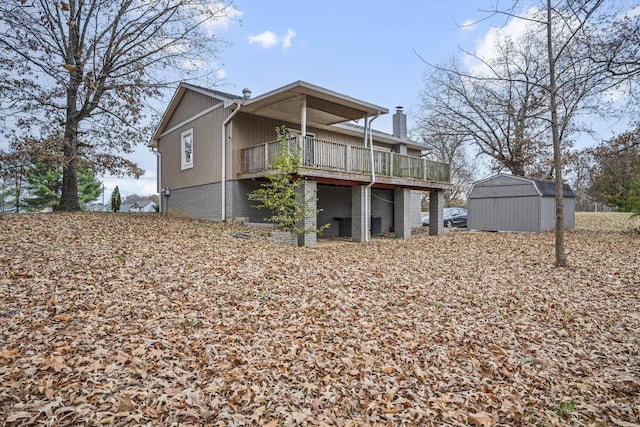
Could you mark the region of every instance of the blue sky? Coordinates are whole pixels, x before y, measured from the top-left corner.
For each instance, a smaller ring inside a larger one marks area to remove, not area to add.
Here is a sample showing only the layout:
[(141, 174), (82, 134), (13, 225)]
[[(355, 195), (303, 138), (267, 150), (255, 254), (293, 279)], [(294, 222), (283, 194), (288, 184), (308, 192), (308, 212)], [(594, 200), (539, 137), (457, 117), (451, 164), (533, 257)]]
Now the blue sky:
[[(485, 16), (477, 9), (494, 7), (496, 0), (397, 0), (393, 2), (362, 0), (329, 0), (317, 1), (285, 0), (235, 0), (233, 5), (236, 11), (235, 18), (226, 25), (217, 29), (218, 36), (227, 43), (216, 57), (220, 81), (218, 89), (240, 95), (245, 87), (252, 89), (253, 97), (298, 80), (303, 80), (389, 109), (390, 113), (376, 120), (374, 128), (391, 134), (393, 112), (396, 106), (404, 106), (411, 128), (413, 115), (417, 108), (427, 66), (415, 52), (429, 62), (438, 63), (458, 53), (459, 46), (472, 50), (482, 41), (488, 30), (488, 23), (464, 28), (459, 26)], [(155, 157), (145, 147), (139, 147), (133, 158), (147, 171), (141, 180), (105, 179), (106, 195), (117, 182), (123, 195), (134, 193), (147, 194), (155, 191)]]
[[(220, 65), (224, 71), (228, 90), (240, 92), (243, 87), (249, 87), (255, 96), (297, 80), (302, 80), (391, 109), (400, 105), (410, 110), (417, 105), (426, 66), (414, 51), (435, 64), (456, 53), (458, 46), (474, 47), (474, 40), (482, 36), (476, 28), (463, 30), (457, 25), (482, 16), (477, 9), (483, 3), (490, 6), (494, 1), (460, 0), (445, 1), (399, 0), (392, 2), (335, 0), (313, 1), (270, 0), (266, 1), (236, 0), (235, 6), (242, 13), (241, 22), (229, 27), (224, 38), (232, 44), (222, 52)], [(379, 130), (391, 132), (391, 113), (378, 119), (375, 125)]]

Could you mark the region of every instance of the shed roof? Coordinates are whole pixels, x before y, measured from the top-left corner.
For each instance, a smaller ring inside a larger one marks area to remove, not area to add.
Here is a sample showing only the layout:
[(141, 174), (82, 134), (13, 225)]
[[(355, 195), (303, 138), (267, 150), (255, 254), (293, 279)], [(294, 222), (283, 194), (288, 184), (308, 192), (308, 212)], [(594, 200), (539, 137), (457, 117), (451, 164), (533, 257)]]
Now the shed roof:
[[(555, 181), (551, 180), (532, 180), (540, 192), (542, 196), (548, 196), (555, 197), (556, 193), (556, 185)], [(575, 198), (576, 196), (569, 184), (565, 183), (563, 185), (563, 197), (568, 198)]]

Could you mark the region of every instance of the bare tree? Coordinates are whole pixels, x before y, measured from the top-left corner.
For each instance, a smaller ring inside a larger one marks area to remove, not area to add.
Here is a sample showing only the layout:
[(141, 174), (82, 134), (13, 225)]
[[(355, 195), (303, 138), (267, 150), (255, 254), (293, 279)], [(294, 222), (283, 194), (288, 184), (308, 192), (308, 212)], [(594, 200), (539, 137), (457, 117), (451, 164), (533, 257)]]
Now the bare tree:
[(473, 70), (468, 69), (455, 60), (443, 65), (432, 67), (432, 71), (426, 80), (426, 88), (422, 94), (421, 108), (423, 115), (443, 126), (438, 132), (472, 144), (478, 149), (480, 155), (488, 157), (494, 161), (498, 170), (506, 169), (515, 175), (525, 176), (539, 163), (550, 163), (550, 147), (543, 136), (549, 127), (543, 118), (546, 103), (542, 95), (541, 80), (544, 76), (544, 67), (540, 62), (540, 56), (533, 37), (523, 37), (520, 41), (505, 36), (497, 41), (494, 58), (484, 59), (474, 56), (479, 66)]
[(591, 189), (596, 167), (596, 161), (591, 149), (587, 148), (578, 150), (573, 150), (565, 153), (564, 167), (565, 177), (565, 181), (569, 182), (576, 196), (575, 206), (577, 211), (593, 211), (595, 201), (591, 193)]
[[(446, 104), (440, 113), (462, 118), (463, 124), (457, 128), (466, 131), (483, 152), (497, 160), (513, 173), (528, 172), (517, 164), (534, 164), (526, 156), (547, 155), (550, 146), (554, 155), (548, 162), (549, 176), (556, 176), (556, 266), (566, 266), (564, 238), (563, 180), (562, 169), (564, 159), (563, 152), (571, 146), (571, 138), (577, 132), (589, 129), (580, 119), (585, 114), (604, 113), (609, 105), (603, 95), (613, 90), (622, 91), (622, 84), (627, 83), (626, 94), (638, 75), (638, 46), (627, 46), (638, 38), (638, 16), (624, 13), (624, 9), (603, 8), (604, 0), (560, 0), (554, 3), (548, 0), (522, 14), (517, 11), (519, 2), (515, 0), (507, 9), (497, 7), (489, 13), (527, 21), (530, 29), (526, 36), (502, 45), (513, 49), (505, 49), (497, 45), (495, 58), (483, 58), (467, 53), (483, 66), (481, 73), (455, 67), (439, 67), (449, 80), (440, 79), (440, 83), (452, 83), (453, 93), (458, 95), (454, 103)], [(541, 173), (539, 156), (536, 175)]]
[(144, 173), (135, 164), (122, 158), (122, 153), (130, 153), (136, 144), (146, 140), (146, 102), (161, 94), (161, 90), (176, 80), (193, 75), (200, 57), (215, 55), (218, 42), (212, 31), (212, 24), (229, 16), (232, 7), (220, 2), (203, 0), (71, 0), (54, 2), (47, 0), (11, 0), (0, 3), (0, 87), (0, 113), (11, 117), (5, 122), (17, 139), (28, 134), (38, 141), (40, 135), (62, 133), (64, 140), (63, 153), (65, 158), (62, 191), (59, 210), (79, 210), (77, 186), (77, 167), (80, 156), (92, 162), (97, 171), (106, 170), (114, 174), (138, 176)]
[(450, 180), (453, 188), (445, 193), (445, 201), (446, 205), (451, 205), (451, 202), (464, 199), (473, 181), (474, 177), (470, 163), (468, 159), (467, 146), (463, 138), (447, 133), (448, 126), (438, 121), (437, 117), (423, 116), (418, 119), (419, 127), (414, 130), (416, 139), (421, 141), (427, 148), (423, 152), (423, 156), (431, 160), (442, 162), (450, 165)]

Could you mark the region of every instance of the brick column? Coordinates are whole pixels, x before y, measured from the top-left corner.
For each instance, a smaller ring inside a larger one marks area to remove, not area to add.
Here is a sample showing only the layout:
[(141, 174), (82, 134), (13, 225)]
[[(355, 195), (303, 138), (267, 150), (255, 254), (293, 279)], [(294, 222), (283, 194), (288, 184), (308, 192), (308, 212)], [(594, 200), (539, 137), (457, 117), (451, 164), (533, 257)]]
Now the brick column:
[(437, 191), (431, 191), (429, 198), (429, 215), (430, 219), (429, 228), (429, 235), (442, 235), (444, 230), (443, 219), (444, 197), (444, 193), (441, 189)]
[[(306, 205), (308, 209), (308, 216), (298, 224), (299, 227), (305, 229), (313, 227), (317, 227), (317, 182), (310, 180), (306, 180), (297, 190), (296, 198), (300, 202), (306, 201)], [(309, 232), (307, 233), (302, 233), (298, 235), (298, 246), (316, 247), (317, 236), (315, 232)]]
[(409, 238), (411, 235), (411, 189), (399, 188), (394, 190), (394, 230), (396, 238)]
[(352, 241), (357, 242), (364, 242), (368, 240), (370, 231), (370, 218), (371, 206), (370, 189), (364, 185), (357, 185), (352, 187)]

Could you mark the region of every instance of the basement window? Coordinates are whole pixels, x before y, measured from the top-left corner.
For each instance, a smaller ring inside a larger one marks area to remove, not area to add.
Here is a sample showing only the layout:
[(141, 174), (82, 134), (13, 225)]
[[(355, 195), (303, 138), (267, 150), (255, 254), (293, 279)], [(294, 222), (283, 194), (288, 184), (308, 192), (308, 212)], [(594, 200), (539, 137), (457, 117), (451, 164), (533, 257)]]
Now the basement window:
[(189, 129), (181, 134), (181, 170), (193, 168), (193, 129)]

